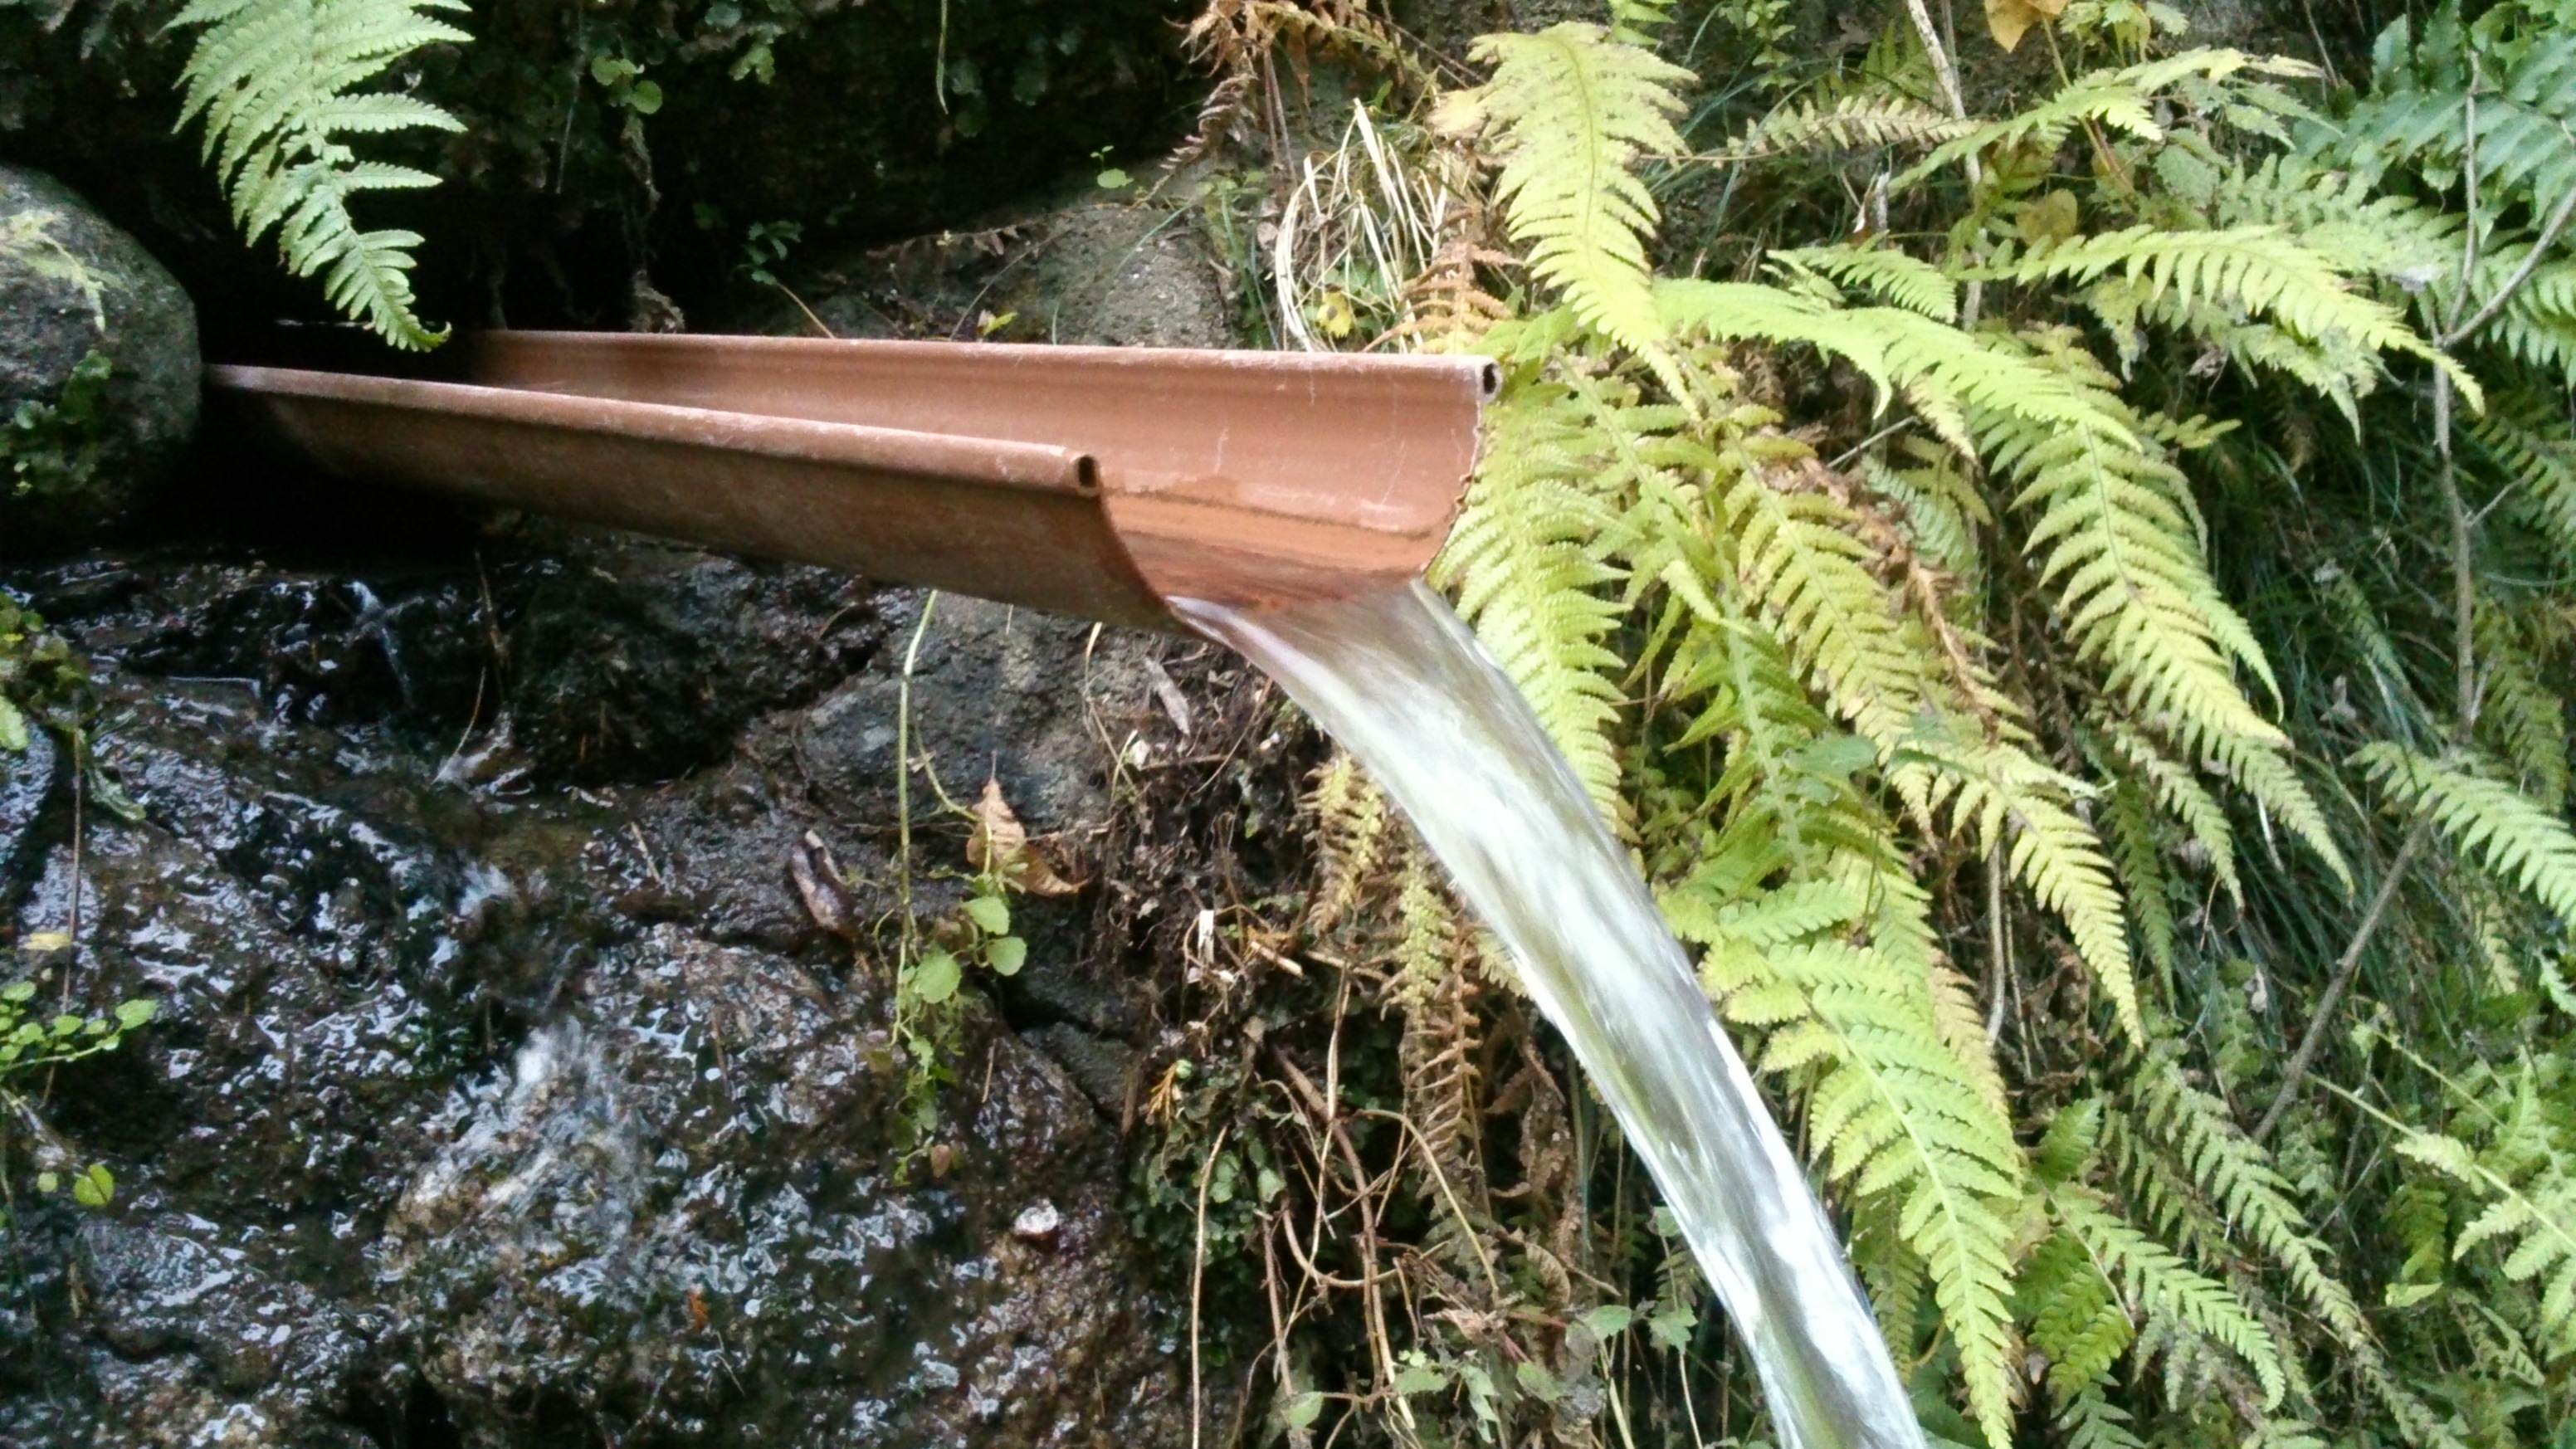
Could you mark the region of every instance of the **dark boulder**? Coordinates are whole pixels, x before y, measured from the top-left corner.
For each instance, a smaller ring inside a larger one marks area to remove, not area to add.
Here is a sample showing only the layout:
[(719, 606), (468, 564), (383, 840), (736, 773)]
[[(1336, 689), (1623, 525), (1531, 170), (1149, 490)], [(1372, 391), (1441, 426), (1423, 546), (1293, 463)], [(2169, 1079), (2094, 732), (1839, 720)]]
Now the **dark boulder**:
[(20, 556), (79, 543), (127, 516), (140, 490), (171, 465), (195, 428), (199, 397), (198, 343), (193, 305), (178, 283), (137, 241), (102, 218), (72, 191), (39, 172), (0, 163), (0, 556)]
[[(1030, 960), (996, 1004), (964, 1013), (934, 1082), (891, 1051), (892, 1003), (876, 947), (846, 935), (894, 909), (893, 739), (909, 655), (914, 746), (960, 791), (992, 774), (1073, 876), (1112, 805), (1110, 781), (1168, 728), (1153, 661), (1194, 646), (943, 598), (912, 654), (923, 597), (613, 537), (535, 532), (347, 573), (229, 560), (86, 558), (4, 576), (95, 662), (101, 779), (119, 785), (130, 815), (92, 796), (76, 859), (66, 772), (30, 773), (7, 818), (36, 820), (0, 880), (0, 939), (78, 927), (71, 995), (88, 1009), (146, 996), (159, 1014), (120, 1051), (66, 1072), (45, 1114), (69, 1152), (114, 1168), (117, 1200), (101, 1211), (25, 1194), (0, 1283), (0, 1443), (290, 1446), (815, 1443), (1040, 1446), (1179, 1442), (1188, 1412), (1173, 1353), (1182, 1317), (1119, 1211), (1124, 1054), (1148, 1036), (1083, 923), (1090, 899), (1018, 902)], [(927, 918), (956, 908), (965, 828), (916, 776), (913, 900)], [(583, 739), (659, 710), (676, 718), (618, 770), (574, 770)], [(837, 857), (838, 930), (797, 885), (796, 852)]]

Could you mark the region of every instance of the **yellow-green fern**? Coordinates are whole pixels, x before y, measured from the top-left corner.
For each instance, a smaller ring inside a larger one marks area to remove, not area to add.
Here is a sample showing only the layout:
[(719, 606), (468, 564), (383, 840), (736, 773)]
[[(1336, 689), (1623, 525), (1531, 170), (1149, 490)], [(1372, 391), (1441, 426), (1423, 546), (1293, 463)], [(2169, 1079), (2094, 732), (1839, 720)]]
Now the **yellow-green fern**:
[(437, 179), (419, 169), (360, 159), (346, 138), (414, 129), (462, 131), (462, 123), (434, 104), (403, 94), (352, 91), (423, 45), (467, 41), (466, 33), (423, 12), (466, 12), (464, 0), (193, 0), (171, 23), (173, 28), (202, 27), (182, 75), (181, 127), (202, 119), (205, 152), (246, 240), (255, 243), (274, 229), (285, 264), (297, 277), (320, 274), (330, 303), (400, 348), (425, 349), (444, 339), (445, 330), (428, 328), (415, 316), (409, 275), (420, 236), (404, 229), (361, 231), (348, 209), (351, 199), (366, 192), (426, 188)]
[(1664, 344), (1664, 329), (1653, 300), (1644, 243), (1658, 222), (1658, 205), (1632, 168), (1641, 156), (1675, 154), (1685, 149), (1669, 118), (1682, 107), (1673, 90), (1690, 74), (1598, 26), (1565, 22), (1534, 35), (1497, 34), (1476, 41), (1473, 57), (1495, 68), (1489, 83), (1463, 95), (1467, 108), (1449, 115), (1449, 124), (1482, 126), (1502, 167), (1495, 189), (1512, 240), (1525, 248), (1531, 273), (1557, 290), (1585, 325), (1647, 360), (1677, 396), (1689, 391)]

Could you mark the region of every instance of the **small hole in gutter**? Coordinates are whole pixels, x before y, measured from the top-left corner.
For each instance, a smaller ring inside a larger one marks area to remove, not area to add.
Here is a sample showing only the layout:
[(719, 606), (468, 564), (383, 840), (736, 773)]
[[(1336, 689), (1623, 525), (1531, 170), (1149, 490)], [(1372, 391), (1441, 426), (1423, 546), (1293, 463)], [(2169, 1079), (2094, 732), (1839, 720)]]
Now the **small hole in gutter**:
[(1498, 397), (1500, 386), (1500, 377), (1498, 364), (1488, 361), (1482, 371), (1480, 381), (1481, 400), (1489, 402)]
[(1078, 489), (1085, 494), (1097, 493), (1100, 487), (1099, 470), (1096, 459), (1089, 455), (1082, 455), (1077, 458), (1075, 466), (1075, 479)]

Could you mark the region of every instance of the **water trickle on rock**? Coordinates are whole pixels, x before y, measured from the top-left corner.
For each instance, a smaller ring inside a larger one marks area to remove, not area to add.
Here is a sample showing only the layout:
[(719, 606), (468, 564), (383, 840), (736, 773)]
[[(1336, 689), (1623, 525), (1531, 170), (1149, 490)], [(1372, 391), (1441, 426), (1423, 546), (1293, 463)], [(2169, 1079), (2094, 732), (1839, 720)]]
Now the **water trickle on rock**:
[(1359, 598), (1250, 611), (1175, 599), (1181, 617), (1259, 665), (1359, 759), (1408, 817), (1509, 952), (1530, 994), (1560, 1031), (1657, 1181), (1707, 1275), (1748, 1344), (1785, 1449), (1919, 1449), (1925, 1442), (1866, 1301), (1815, 1198), (1642, 881), (1529, 706), (1440, 597), (1419, 583)]

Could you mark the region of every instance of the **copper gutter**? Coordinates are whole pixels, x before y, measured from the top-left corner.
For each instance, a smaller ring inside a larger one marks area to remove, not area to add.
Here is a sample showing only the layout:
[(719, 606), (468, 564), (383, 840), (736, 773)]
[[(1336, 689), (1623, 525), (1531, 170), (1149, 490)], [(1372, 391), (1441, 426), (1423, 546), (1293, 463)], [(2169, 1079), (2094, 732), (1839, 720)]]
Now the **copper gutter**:
[(207, 372), (216, 399), (247, 403), (332, 470), (687, 540), (725, 550), (835, 566), (886, 581), (926, 585), (1122, 624), (1179, 629), (1163, 600), (1179, 596), (1237, 605), (1352, 594), (1423, 571), (1447, 534), (1474, 457), (1478, 408), (1495, 384), (1483, 359), (695, 336), (503, 332), (471, 340), (468, 384), (220, 365)]

